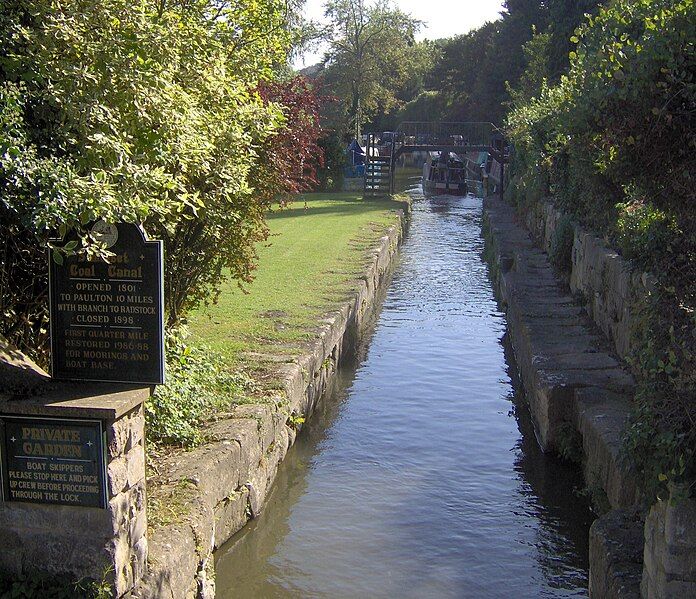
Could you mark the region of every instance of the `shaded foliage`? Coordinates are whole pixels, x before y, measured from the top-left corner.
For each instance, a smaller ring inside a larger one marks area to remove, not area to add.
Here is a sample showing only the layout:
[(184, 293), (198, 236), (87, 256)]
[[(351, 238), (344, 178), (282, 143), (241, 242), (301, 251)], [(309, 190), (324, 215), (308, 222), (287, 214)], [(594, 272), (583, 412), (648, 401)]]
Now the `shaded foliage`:
[(280, 107), (283, 115), (284, 125), (273, 137), (272, 142), (264, 146), (260, 154), (259, 173), (256, 177), (256, 192), (261, 194), (272, 200), (282, 194), (287, 197), (311, 190), (318, 185), (317, 169), (324, 166), (324, 150), (318, 141), (325, 135), (319, 124), (320, 107), (330, 98), (323, 98), (318, 95), (314, 85), (306, 77), (298, 76), (288, 80), (277, 82), (262, 82), (259, 88), (259, 92), (264, 102)]
[(166, 384), (158, 387), (145, 404), (148, 442), (156, 444), (192, 447), (206, 440), (201, 425), (215, 415), (229, 410), (232, 404), (243, 402), (250, 383), (243, 375), (230, 373), (224, 367), (222, 360), (208, 349), (193, 346), (187, 343), (181, 331), (170, 331), (166, 340), (166, 363), (167, 377)]
[(517, 105), (508, 118), (508, 127), (515, 146), (512, 195), (522, 207), (549, 194), (566, 210), (608, 238), (637, 268), (652, 272), (657, 280), (645, 303), (636, 307), (639, 320), (635, 336), (637, 350), (631, 361), (638, 378), (637, 408), (625, 444), (642, 474), (649, 493), (666, 493), (668, 482), (691, 484), (696, 478), (693, 461), (696, 454), (696, 337), (696, 218), (693, 174), (696, 170), (696, 17), (693, 0), (618, 0), (609, 4), (579, 27), (569, 41), (577, 46), (569, 55), (570, 69), (555, 86), (542, 81), (537, 95), (519, 93)]
[(323, 153), (324, 159), (324, 163), (317, 170), (317, 175), (319, 182), (319, 186), (322, 191), (341, 190), (343, 179), (343, 171), (346, 160), (346, 148), (343, 137), (339, 130), (333, 129), (334, 130), (325, 131), (325, 135), (319, 139), (318, 143)]
[(339, 121), (331, 125), (338, 130), (351, 131), (354, 137), (359, 138), (363, 124), (378, 114), (387, 114), (398, 102), (399, 90), (414, 90), (418, 87), (420, 47), (415, 44), (414, 36), (421, 23), (393, 6), (390, 0), (329, 0), (326, 4), (326, 13), (330, 26), (327, 40), (330, 47), (324, 59), (325, 70), (323, 76), (331, 93), (342, 100), (342, 113), (337, 114)]

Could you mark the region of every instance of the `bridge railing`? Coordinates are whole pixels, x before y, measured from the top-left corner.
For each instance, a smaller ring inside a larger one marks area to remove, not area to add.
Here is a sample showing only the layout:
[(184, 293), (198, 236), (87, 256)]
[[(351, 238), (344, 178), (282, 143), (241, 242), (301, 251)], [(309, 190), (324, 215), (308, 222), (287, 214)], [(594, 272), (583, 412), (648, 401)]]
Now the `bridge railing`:
[(426, 122), (408, 121), (400, 123), (397, 129), (400, 138), (408, 145), (434, 145), (452, 143), (456, 145), (467, 145), (486, 146), (491, 145), (492, 135), (500, 130), (492, 123), (488, 122)]

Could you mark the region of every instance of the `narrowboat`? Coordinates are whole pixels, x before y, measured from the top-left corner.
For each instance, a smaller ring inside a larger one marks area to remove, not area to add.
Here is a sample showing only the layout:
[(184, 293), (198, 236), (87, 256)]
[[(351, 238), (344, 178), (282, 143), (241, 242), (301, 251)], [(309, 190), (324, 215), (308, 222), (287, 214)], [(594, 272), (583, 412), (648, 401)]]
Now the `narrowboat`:
[(456, 153), (444, 151), (442, 152), (430, 152), (428, 158), (423, 167), (423, 178), (422, 183), (424, 195), (445, 195), (466, 196), (468, 192), (466, 177), (466, 171), (464, 162)]

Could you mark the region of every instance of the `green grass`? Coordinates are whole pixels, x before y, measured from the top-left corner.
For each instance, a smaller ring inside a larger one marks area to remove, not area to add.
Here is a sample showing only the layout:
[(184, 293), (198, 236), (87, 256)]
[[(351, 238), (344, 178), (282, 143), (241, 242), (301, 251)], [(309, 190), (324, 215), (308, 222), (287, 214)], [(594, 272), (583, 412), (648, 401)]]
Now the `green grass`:
[(231, 366), (236, 366), (247, 352), (293, 355), (301, 343), (315, 336), (319, 318), (349, 296), (368, 262), (367, 250), (373, 247), (389, 226), (398, 222), (397, 210), (405, 204), (390, 200), (362, 200), (359, 194), (337, 193), (303, 195), (285, 209), (276, 209), (269, 216), (270, 238), (258, 248), (259, 265), (254, 282), (246, 287), (246, 295), (233, 280), (225, 284), (218, 303), (191, 314), (189, 323), (194, 339), (221, 354)]

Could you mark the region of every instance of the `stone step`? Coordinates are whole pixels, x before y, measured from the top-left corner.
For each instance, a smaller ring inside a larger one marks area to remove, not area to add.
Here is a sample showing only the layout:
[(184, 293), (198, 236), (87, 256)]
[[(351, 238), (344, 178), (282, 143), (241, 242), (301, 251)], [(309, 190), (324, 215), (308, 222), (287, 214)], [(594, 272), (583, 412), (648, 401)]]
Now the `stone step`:
[(640, 494), (635, 482), (635, 477), (630, 468), (624, 461), (622, 455), (622, 436), (632, 408), (628, 395), (614, 393), (594, 386), (575, 390), (573, 420), (582, 437), (584, 458), (583, 467), (588, 486), (599, 485), (604, 491), (611, 506), (615, 508), (633, 506), (640, 500)]

